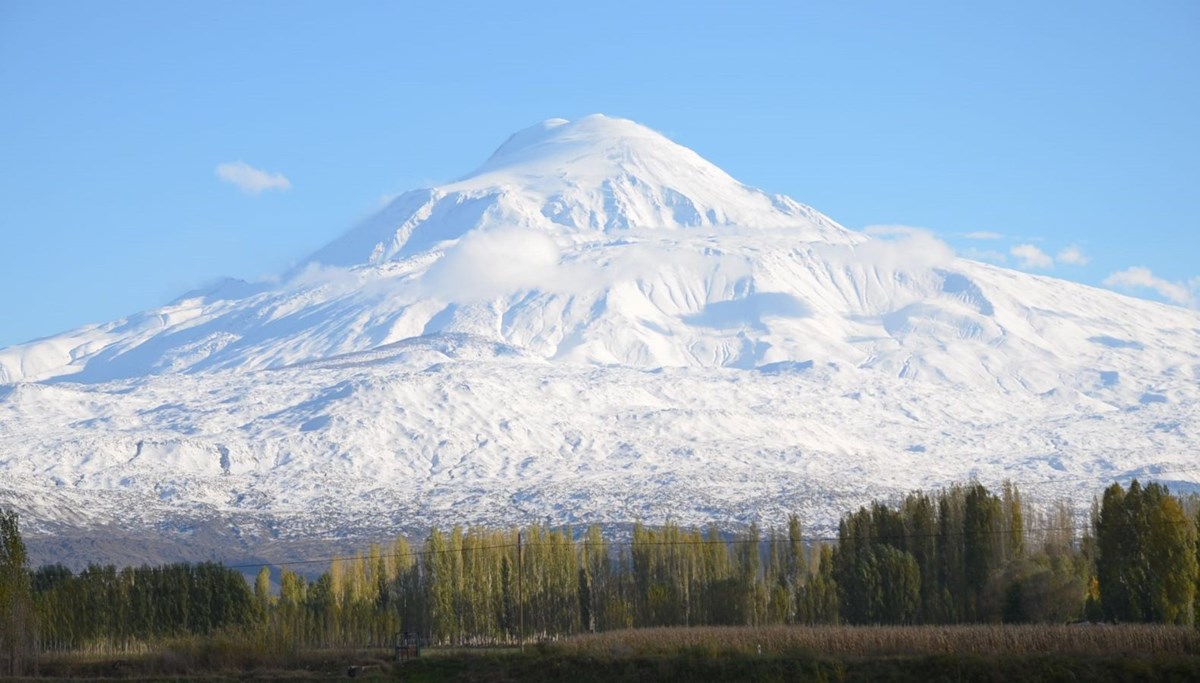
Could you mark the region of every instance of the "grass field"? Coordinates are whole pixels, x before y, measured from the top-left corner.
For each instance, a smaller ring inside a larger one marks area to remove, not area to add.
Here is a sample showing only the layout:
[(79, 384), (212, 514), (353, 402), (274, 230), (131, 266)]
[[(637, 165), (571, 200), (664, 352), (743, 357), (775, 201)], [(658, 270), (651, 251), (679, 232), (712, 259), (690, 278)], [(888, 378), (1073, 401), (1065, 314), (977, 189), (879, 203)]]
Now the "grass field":
[(329, 680), (354, 678), (359, 680), (450, 681), (571, 681), (819, 681), (823, 683), (870, 681), (1085, 681), (1092, 683), (1151, 681), (1200, 681), (1200, 631), (1180, 627), (1083, 625), (1079, 626), (828, 627), (745, 627), (640, 629), (589, 635), (527, 646), (523, 652), (512, 648), (428, 648), (419, 660), (396, 665), (384, 650), (312, 651), (270, 656), (258, 654), (248, 642), (191, 640), (166, 643), (159, 651), (128, 657), (65, 655), (41, 657), (38, 680)]
[(693, 652), (714, 656), (743, 654), (781, 655), (827, 655), (864, 657), (974, 654), (979, 655), (1019, 655), (1048, 654), (1086, 656), (1141, 656), (1149, 653), (1200, 656), (1200, 630), (1183, 627), (1155, 625), (968, 625), (905, 627), (901, 626), (725, 627), (634, 629), (578, 637), (554, 644), (552, 652), (597, 656), (651, 656)]

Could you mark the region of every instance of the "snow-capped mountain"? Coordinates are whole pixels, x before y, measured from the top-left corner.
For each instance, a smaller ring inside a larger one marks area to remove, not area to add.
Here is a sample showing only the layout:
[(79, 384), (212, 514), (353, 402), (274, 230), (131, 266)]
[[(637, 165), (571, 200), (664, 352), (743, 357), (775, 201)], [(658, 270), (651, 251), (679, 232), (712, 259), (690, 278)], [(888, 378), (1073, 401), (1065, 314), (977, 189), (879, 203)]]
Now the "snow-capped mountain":
[(958, 258), (938, 240), (915, 231), (857, 234), (803, 204), (744, 186), (695, 153), (633, 122), (592, 115), (579, 121), (550, 120), (512, 136), (477, 171), (448, 185), (408, 192), (273, 282), (228, 281), (135, 316), (0, 350), (0, 502), (18, 505), (36, 527), (124, 522), (149, 528), (165, 519), (223, 517), (264, 522), (278, 535), (364, 534), (462, 521), (624, 522), (670, 516), (686, 522), (777, 521), (786, 510), (800, 510), (819, 526), (864, 498), (969, 478), (1031, 482), (1031, 494), (1088, 494), (1107, 478), (1137, 473), (1194, 481), (1200, 422), (1200, 314)]

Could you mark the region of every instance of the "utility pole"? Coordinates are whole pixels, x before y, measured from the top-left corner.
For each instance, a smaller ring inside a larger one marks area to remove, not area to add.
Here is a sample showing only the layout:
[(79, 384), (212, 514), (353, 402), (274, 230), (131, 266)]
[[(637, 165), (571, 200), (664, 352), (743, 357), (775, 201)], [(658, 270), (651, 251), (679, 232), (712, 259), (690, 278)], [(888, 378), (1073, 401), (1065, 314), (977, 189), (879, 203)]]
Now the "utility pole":
[(518, 591), (519, 613), (519, 644), (523, 653), (524, 650), (524, 612), (523, 589), (523, 548), (522, 546), (523, 534), (522, 530), (518, 530), (517, 549), (518, 553)]

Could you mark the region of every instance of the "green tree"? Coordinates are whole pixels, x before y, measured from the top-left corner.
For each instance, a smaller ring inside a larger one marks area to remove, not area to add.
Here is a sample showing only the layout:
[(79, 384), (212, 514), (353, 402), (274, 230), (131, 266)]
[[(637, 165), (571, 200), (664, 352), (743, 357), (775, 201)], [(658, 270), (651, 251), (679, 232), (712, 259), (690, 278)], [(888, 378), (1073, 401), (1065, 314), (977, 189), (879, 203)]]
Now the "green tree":
[(839, 521), (838, 542), (833, 551), (833, 574), (839, 593), (840, 612), (842, 619), (850, 623), (871, 623), (874, 606), (880, 598), (876, 594), (879, 584), (870, 535), (870, 514), (865, 507)]
[(968, 597), (964, 612), (970, 621), (981, 616), (978, 607), (992, 572), (999, 569), (1003, 557), (1001, 546), (1003, 540), (1001, 502), (981, 485), (976, 483), (968, 489), (964, 504), (963, 540), (965, 575)]
[(6, 671), (8, 676), (15, 676), (23, 672), (25, 664), (32, 656), (34, 623), (26, 549), (19, 530), (19, 516), (15, 511), (0, 510), (0, 671)]
[(270, 590), (270, 571), (267, 566), (263, 566), (257, 574), (255, 584), (255, 600), (260, 610), (264, 613), (272, 606), (272, 598)]
[(907, 496), (903, 505), (903, 512), (905, 528), (905, 548), (913, 557), (917, 564), (921, 582), (920, 594), (921, 598), (921, 607), (918, 620), (928, 623), (937, 619), (939, 611), (938, 607), (940, 592), (938, 582), (937, 543), (937, 527), (933, 500), (925, 493), (917, 492)]
[(1085, 579), (1073, 568), (1070, 556), (1039, 553), (1038, 555), (1013, 561), (1000, 573), (995, 576), (988, 591), (990, 612), (998, 613), (1004, 623), (1066, 623), (1079, 618), (1083, 613), (1087, 587)]
[(1195, 592), (1195, 596), (1193, 602), (1193, 623), (1200, 629), (1200, 506), (1198, 506), (1196, 518), (1194, 521), (1193, 528), (1196, 536), (1195, 553), (1197, 568)]
[(834, 565), (832, 547), (822, 544), (811, 552), (816, 565), (802, 588), (798, 597), (798, 622), (809, 624), (839, 624), (838, 588), (834, 575)]
[(1196, 532), (1191, 520), (1187, 518), (1178, 499), (1167, 494), (1166, 488), (1162, 488), (1152, 496), (1148, 496), (1146, 513), (1147, 537), (1147, 558), (1151, 580), (1148, 604), (1148, 616), (1151, 621), (1190, 625), (1194, 619), (1193, 611), (1196, 592), (1197, 558), (1194, 550), (1196, 543)]
[(965, 492), (961, 487), (955, 486), (939, 494), (938, 501), (937, 555), (939, 595), (936, 601), (938, 608), (937, 621), (944, 623), (957, 623), (969, 618), (966, 608), (968, 593), (966, 576), (964, 519), (965, 515)]
[(1023, 558), (1025, 553), (1024, 524), (1024, 513), (1022, 499), (1018, 489), (1012, 482), (1005, 481), (1003, 487), (1003, 499), (1004, 517), (1009, 529), (1008, 538), (1008, 546), (1005, 554), (1006, 558)]
[(880, 584), (877, 593), (880, 597), (874, 616), (876, 622), (894, 624), (910, 624), (914, 622), (919, 612), (921, 601), (921, 585), (920, 572), (916, 561), (910, 553), (885, 544), (878, 544), (873, 549)]
[(1115, 483), (1104, 492), (1096, 525), (1096, 573), (1099, 585), (1101, 607), (1106, 618), (1118, 621), (1145, 621), (1175, 623), (1192, 623), (1195, 604), (1197, 564), (1195, 527), (1183, 512), (1182, 504), (1160, 484), (1152, 483), (1144, 488), (1135, 479), (1127, 490)]

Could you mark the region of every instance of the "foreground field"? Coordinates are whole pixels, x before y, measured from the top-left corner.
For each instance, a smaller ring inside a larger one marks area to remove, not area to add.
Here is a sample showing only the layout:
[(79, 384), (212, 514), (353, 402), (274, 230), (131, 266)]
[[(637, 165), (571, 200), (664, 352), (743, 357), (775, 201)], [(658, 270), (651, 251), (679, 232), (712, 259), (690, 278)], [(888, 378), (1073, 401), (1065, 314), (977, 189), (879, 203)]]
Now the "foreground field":
[(955, 655), (969, 654), (994, 656), (1065, 655), (1089, 657), (1112, 656), (1143, 656), (1157, 654), (1200, 656), (1200, 631), (1190, 628), (1159, 625), (1019, 625), (905, 626), (725, 627), (635, 629), (577, 637), (554, 644), (548, 650), (562, 654), (593, 656), (647, 656), (693, 653), (726, 656), (751, 654), (776, 656), (811, 655), (866, 657)]
[(384, 650), (307, 651), (288, 654), (264, 654), (251, 643), (232, 638), (194, 639), (164, 644), (161, 650), (134, 657), (59, 655), (41, 660), (38, 680), (324, 680), (345, 679), (424, 681), (644, 681), (671, 680), (747, 681), (1035, 681), (1200, 681), (1200, 631), (1181, 627), (1134, 625), (1054, 626), (848, 627), (741, 627), (641, 629), (604, 633), (530, 645), (525, 648), (428, 648), (420, 659), (397, 665)]

